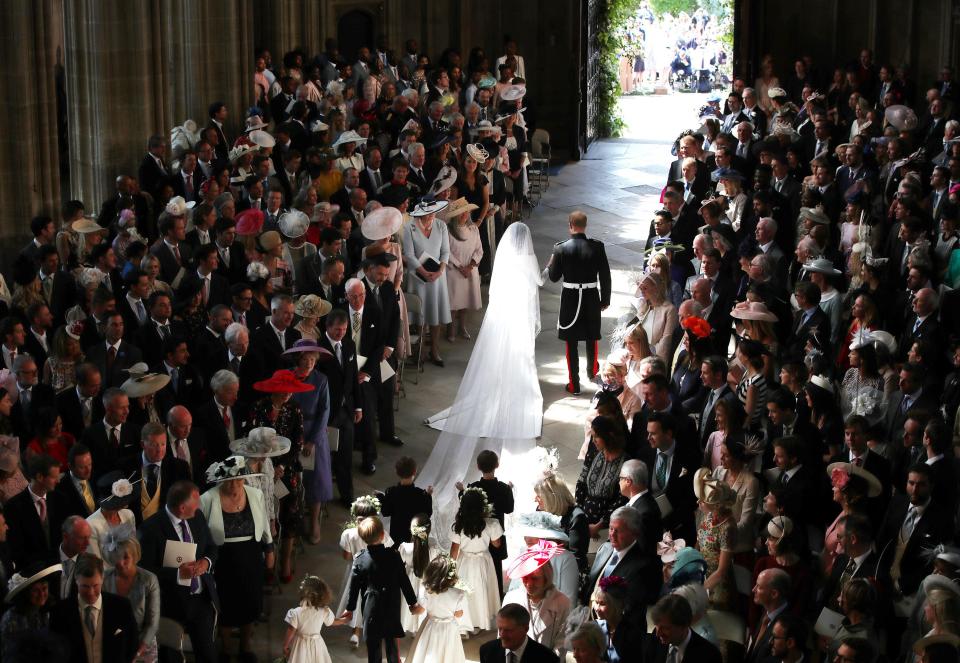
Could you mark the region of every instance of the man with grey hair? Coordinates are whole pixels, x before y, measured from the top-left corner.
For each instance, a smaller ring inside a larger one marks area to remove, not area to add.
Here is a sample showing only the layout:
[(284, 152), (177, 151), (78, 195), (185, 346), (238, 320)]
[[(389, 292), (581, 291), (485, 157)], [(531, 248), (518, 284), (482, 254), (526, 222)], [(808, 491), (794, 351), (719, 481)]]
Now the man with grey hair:
[(429, 183), (427, 181), (423, 170), (425, 163), (425, 148), (422, 143), (416, 142), (409, 145), (407, 152), (408, 156), (409, 170), (407, 182), (417, 188), (421, 194), (427, 191)]
[(32, 436), (41, 432), (36, 430), (37, 412), (43, 407), (55, 407), (55, 393), (50, 386), (39, 382), (39, 372), (40, 368), (35, 360), (30, 354), (22, 353), (15, 358), (13, 364), (13, 372), (16, 376), (16, 382), (15, 387), (18, 393), (18, 397), (10, 412), (10, 417), (15, 430), (25, 444)]
[(201, 476), (209, 465), (202, 442), (198, 435), (193, 435), (193, 417), (190, 410), (185, 407), (178, 405), (169, 410), (166, 417), (168, 441), (168, 454), (185, 462), (189, 466), (191, 476)]
[(356, 444), (362, 449), (362, 460), (361, 469), (365, 474), (372, 475), (376, 470), (375, 462), (377, 455), (375, 443), (373, 422), (377, 412), (377, 394), (381, 383), (380, 360), (383, 356), (384, 348), (380, 309), (376, 301), (368, 300), (366, 288), (363, 281), (357, 278), (350, 278), (345, 285), (349, 317), (348, 332), (357, 349), (358, 355), (370, 358), (358, 373), (363, 404), (363, 417), (356, 429)]
[(646, 554), (655, 554), (657, 542), (660, 541), (663, 529), (662, 520), (659, 509), (649, 489), (649, 469), (645, 462), (636, 459), (632, 459), (625, 462), (621, 467), (619, 475), (619, 483), (620, 493), (628, 500), (626, 506), (636, 509), (640, 516), (640, 526), (641, 530), (638, 542)]
[(646, 543), (639, 538), (644, 535), (642, 514), (634, 507), (625, 506), (614, 510), (609, 519), (609, 540), (600, 547), (580, 596), (582, 605), (589, 605), (591, 595), (601, 579), (614, 575), (625, 579), (627, 586), (624, 619), (627, 623), (644, 624), (647, 606), (656, 602), (662, 582), (662, 565), (655, 549), (645, 550)]
[(767, 132), (767, 117), (765, 111), (760, 107), (756, 91), (752, 88), (746, 87), (743, 91), (742, 95), (743, 101), (743, 112), (754, 126), (759, 137), (764, 137)]
[(195, 408), (193, 412), (193, 430), (190, 437), (199, 437), (202, 441), (203, 460), (199, 469), (204, 470), (212, 463), (227, 458), (230, 454), (229, 444), (242, 435), (242, 427), (236, 411), (240, 389), (240, 381), (237, 375), (230, 370), (221, 369), (212, 376), (209, 385), (214, 397)]
[[(61, 529), (61, 543), (58, 549), (59, 562), (63, 570), (59, 580), (59, 586), (58, 597), (62, 600), (68, 597), (72, 588), (76, 561), (79, 554), (87, 552), (92, 534), (92, 530), (89, 524), (83, 517), (76, 515), (71, 515), (64, 520)], [(90, 551), (99, 556), (100, 550)]]
[(283, 352), (292, 347), (295, 342), (301, 338), (300, 332), (293, 328), (294, 306), (293, 300), (288, 295), (275, 295), (271, 301), (271, 315), (262, 325), (250, 334), (249, 349), (245, 361), (250, 362), (249, 375), (253, 382), (269, 378), (277, 368), (281, 367), (281, 357)]

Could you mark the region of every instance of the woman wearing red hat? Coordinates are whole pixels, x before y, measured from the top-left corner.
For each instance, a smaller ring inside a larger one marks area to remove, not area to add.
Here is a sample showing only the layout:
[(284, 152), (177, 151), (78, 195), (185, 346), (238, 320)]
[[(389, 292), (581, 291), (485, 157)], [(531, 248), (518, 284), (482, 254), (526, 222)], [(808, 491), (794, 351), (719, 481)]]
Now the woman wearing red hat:
[(302, 486), (300, 476), (301, 468), (299, 458), (303, 440), (303, 414), (298, 404), (291, 399), (292, 394), (314, 390), (314, 386), (300, 381), (291, 370), (277, 370), (270, 378), (253, 384), (254, 389), (267, 395), (256, 402), (251, 411), (250, 428), (265, 427), (274, 429), (278, 435), (292, 440), (290, 450), (285, 454), (274, 459), (274, 466), (282, 475), (282, 481), (289, 494), (279, 499), (280, 573), (283, 582), (288, 583), (292, 576), (292, 556), (293, 542), (300, 525), (300, 493)]

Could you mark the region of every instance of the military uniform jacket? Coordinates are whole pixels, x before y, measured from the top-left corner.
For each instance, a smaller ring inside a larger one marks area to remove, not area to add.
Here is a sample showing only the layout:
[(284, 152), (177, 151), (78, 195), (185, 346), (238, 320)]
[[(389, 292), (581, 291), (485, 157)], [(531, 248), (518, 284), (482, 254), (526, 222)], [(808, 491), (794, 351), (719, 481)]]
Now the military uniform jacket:
[(562, 278), (564, 286), (561, 296), (558, 324), (558, 338), (566, 341), (597, 340), (601, 338), (601, 309), (609, 305), (611, 296), (611, 275), (603, 243), (595, 239), (588, 239), (584, 233), (578, 233), (555, 245), (549, 271), (549, 279), (555, 283)]

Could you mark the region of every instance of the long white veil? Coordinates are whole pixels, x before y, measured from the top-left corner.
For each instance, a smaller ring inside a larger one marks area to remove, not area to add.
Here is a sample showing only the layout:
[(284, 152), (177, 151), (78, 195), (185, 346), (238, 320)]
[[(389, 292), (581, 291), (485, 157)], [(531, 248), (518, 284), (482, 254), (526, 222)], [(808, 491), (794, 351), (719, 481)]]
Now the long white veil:
[(528, 227), (520, 222), (509, 225), (498, 245), (490, 285), (488, 307), (468, 364), (451, 407), (426, 421), (442, 431), (416, 482), (421, 487), (434, 486), (432, 530), (442, 546), (448, 546), (449, 533), (458, 504), (456, 481), (468, 483), (479, 477), (475, 464), (477, 453), (488, 448), (500, 456), (499, 479), (514, 484), (518, 508), (523, 501), (532, 500), (531, 461), (541, 431), (543, 405), (535, 359), (535, 340), (540, 327), (538, 287), (543, 283)]

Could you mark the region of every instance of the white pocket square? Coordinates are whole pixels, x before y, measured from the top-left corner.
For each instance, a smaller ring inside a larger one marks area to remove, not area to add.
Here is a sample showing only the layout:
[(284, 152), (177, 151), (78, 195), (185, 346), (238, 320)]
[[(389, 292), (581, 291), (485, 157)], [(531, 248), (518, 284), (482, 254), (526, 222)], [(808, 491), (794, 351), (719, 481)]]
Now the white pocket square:
[(113, 635), (116, 636), (122, 633), (122, 629), (118, 628), (114, 633)]

